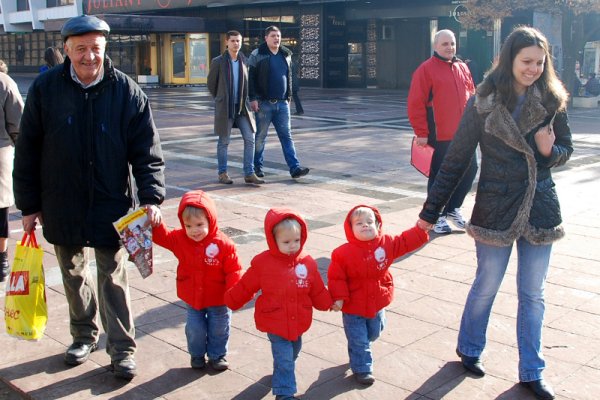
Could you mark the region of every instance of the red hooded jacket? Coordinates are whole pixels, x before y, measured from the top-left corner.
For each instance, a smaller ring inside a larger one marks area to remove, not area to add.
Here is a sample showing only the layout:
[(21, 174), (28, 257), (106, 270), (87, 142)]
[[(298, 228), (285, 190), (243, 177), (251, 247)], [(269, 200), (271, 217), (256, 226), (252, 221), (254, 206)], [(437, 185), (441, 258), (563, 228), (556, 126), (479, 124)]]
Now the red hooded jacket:
[[(328, 285), (333, 301), (344, 300), (342, 312), (368, 318), (374, 318), (376, 313), (391, 303), (394, 289), (392, 276), (388, 269), (396, 258), (417, 249), (427, 242), (429, 238), (428, 233), (416, 226), (396, 236), (382, 234), (382, 222), (380, 213), (376, 208), (362, 205), (358, 205), (349, 211), (344, 224), (345, 232), (348, 242), (340, 246), (333, 251), (328, 272)], [(378, 236), (370, 241), (360, 241), (354, 237), (351, 222), (351, 216), (354, 210), (359, 207), (367, 207), (373, 210), (376, 218), (380, 225)]]
[(455, 58), (449, 61), (441, 58), (435, 54), (417, 68), (413, 74), (407, 101), (408, 116), (416, 136), (427, 138), (429, 133), (428, 108), (432, 108), (436, 132), (436, 140), (441, 141), (451, 141), (455, 134), (469, 98), (475, 93), (475, 87), (469, 70), (466, 64)]
[[(277, 208), (269, 210), (265, 218), (264, 229), (269, 250), (263, 252), (254, 257), (249, 268), (238, 283), (225, 293), (225, 302), (233, 310), (239, 309), (252, 298), (261, 289), (261, 293), (256, 300), (254, 313), (256, 326), (259, 331), (275, 334), (288, 340), (295, 341), (309, 328), (312, 322), (312, 307), (325, 311), (331, 307), (332, 301), (320, 275), (315, 260), (302, 251), (308, 235), (306, 222), (296, 213), (288, 209)], [(280, 252), (272, 232), (275, 225), (287, 218), (292, 218), (298, 221), (301, 227), (301, 248), (296, 254), (288, 255)]]
[[(182, 198), (178, 210), (178, 215), (182, 228), (173, 230), (168, 230), (164, 222), (159, 226), (153, 229), (153, 242), (172, 251), (179, 261), (177, 269), (177, 293), (178, 297), (197, 310), (212, 306), (221, 306), (225, 304), (223, 298), (225, 291), (239, 281), (241, 274), (241, 267), (233, 241), (218, 229), (216, 208), (214, 202), (207, 194), (200, 190), (187, 192)], [(198, 243), (187, 236), (182, 218), (182, 212), (188, 206), (204, 209), (209, 225), (209, 231), (207, 236)]]

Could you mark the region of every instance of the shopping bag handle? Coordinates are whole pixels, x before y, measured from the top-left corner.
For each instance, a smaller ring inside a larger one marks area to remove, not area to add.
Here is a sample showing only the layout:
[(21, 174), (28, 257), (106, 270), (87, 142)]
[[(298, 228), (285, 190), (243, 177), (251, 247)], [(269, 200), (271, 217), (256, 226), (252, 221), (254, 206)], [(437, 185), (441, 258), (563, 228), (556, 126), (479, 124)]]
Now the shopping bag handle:
[(21, 245), (31, 247), (37, 248), (38, 246), (34, 230), (31, 233), (25, 232), (21, 240)]

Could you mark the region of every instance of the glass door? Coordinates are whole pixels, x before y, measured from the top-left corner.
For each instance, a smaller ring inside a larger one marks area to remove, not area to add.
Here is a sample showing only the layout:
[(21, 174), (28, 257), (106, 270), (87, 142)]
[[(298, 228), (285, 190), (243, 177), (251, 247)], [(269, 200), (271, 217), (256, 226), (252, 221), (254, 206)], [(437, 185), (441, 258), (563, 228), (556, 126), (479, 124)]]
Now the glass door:
[(172, 70), (172, 79), (171, 79), (173, 83), (187, 83), (186, 70), (186, 46), (185, 35), (172, 35), (171, 38)]
[(208, 44), (208, 38), (206, 34), (189, 34), (189, 54), (191, 55), (190, 72), (190, 83), (206, 83), (207, 79), (209, 63)]
[(348, 43), (348, 73), (347, 77), (348, 87), (366, 87), (365, 72), (365, 66), (364, 47), (363, 43)]

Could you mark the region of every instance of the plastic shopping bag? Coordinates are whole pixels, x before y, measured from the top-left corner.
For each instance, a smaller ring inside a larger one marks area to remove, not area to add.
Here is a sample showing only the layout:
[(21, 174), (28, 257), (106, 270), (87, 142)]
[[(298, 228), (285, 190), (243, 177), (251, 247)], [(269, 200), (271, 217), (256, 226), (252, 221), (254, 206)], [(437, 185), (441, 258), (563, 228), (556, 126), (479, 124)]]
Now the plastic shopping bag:
[(37, 243), (34, 232), (30, 234), (25, 233), (21, 241), (17, 243), (13, 266), (6, 286), (5, 311), (5, 320), (7, 333), (12, 336), (29, 340), (36, 340), (42, 338), (47, 322), (47, 309), (45, 293), (45, 280), (42, 264), (43, 250)]

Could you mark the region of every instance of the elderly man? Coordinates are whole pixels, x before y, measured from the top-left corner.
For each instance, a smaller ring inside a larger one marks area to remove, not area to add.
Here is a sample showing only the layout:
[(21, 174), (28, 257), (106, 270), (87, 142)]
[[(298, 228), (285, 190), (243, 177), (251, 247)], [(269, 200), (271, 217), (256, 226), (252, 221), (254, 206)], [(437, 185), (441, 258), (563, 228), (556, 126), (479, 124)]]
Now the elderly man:
[[(134, 328), (126, 267), (128, 255), (111, 223), (125, 214), (134, 204), (133, 186), (130, 177), (131, 170), (140, 203), (145, 206), (152, 221), (157, 221), (157, 206), (165, 199), (164, 163), (157, 130), (154, 124), (148, 99), (135, 82), (114, 67), (105, 53), (110, 26), (94, 16), (78, 16), (67, 21), (61, 30), (66, 58), (64, 64), (38, 76), (29, 89), (16, 148), (14, 178), (16, 205), (23, 212), (23, 230), (30, 232), (35, 229), (37, 219), (42, 224), (44, 237), (53, 244), (61, 271), (69, 308), (72, 344), (65, 353), (65, 362), (70, 365), (81, 365), (97, 347), (99, 332), (97, 317), (98, 312), (107, 337), (106, 348), (115, 377), (131, 380), (136, 374)], [(97, 294), (90, 273), (88, 248), (94, 249), (97, 272)]]
[[(430, 170), (428, 185), (428, 192), (431, 187), (437, 174), (463, 114), (468, 99), (476, 91), (471, 74), (466, 64), (456, 58), (456, 40), (453, 32), (449, 30), (442, 30), (435, 33), (433, 45), (434, 54), (417, 68), (413, 75), (408, 97), (408, 116), (417, 138), (417, 144), (422, 145), (430, 144), (434, 149)], [(434, 228), (435, 233), (445, 234), (453, 232), (447, 222), (447, 217), (457, 228), (464, 229), (465, 222), (460, 211), (463, 202), (471, 187), (477, 172), (477, 162), (474, 155), (469, 168), (463, 177), (461, 182), (447, 204)]]

